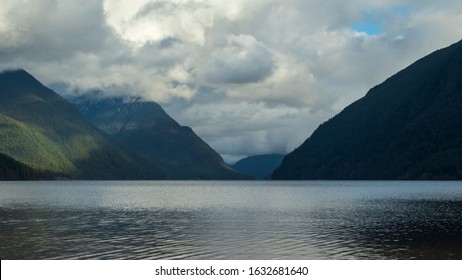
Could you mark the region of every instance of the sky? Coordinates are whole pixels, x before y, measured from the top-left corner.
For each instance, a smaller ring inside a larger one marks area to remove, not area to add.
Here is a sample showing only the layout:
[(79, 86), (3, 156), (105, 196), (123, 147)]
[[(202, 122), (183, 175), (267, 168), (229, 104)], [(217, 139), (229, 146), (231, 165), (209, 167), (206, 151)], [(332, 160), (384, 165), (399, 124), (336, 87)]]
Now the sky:
[(365, 95), (369, 89), (423, 56), (462, 39), (462, 0), (385, 0), (379, 1), (349, 0), (105, 0), (0, 0), (0, 70), (23, 68), (48, 86), (64, 85), (69, 92), (100, 89), (110, 96), (141, 97), (145, 100), (156, 101), (179, 123), (190, 127), (228, 162), (232, 163), (245, 156), (271, 153), (288, 153), (304, 142), (319, 125), (339, 112), (346, 106)]

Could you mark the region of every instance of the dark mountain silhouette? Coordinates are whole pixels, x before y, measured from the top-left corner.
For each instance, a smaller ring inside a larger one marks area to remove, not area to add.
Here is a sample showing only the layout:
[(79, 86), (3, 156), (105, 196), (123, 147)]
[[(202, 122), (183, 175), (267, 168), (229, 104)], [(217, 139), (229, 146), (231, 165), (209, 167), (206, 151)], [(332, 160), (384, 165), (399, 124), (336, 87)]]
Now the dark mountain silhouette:
[(435, 52), (416, 62), (370, 90), (367, 95), (349, 106), (336, 116), (323, 124), (298, 148), (286, 157), (279, 168), (273, 174), (273, 179), (462, 179), (462, 41), (449, 47)]
[(160, 105), (154, 102), (147, 102), (137, 99), (126, 102), (120, 98), (97, 98), (98, 92), (87, 94), (71, 100), (89, 122), (106, 133), (122, 146), (135, 152), (150, 162), (158, 165), (165, 169), (170, 171), (174, 179), (248, 179), (249, 177), (238, 173), (227, 165), (219, 154), (193, 132), (191, 128), (180, 125), (163, 110)]
[(235, 163), (232, 167), (240, 173), (249, 175), (259, 180), (270, 179), (273, 171), (279, 166), (281, 162), (285, 155), (275, 154), (268, 154), (266, 155), (257, 155), (244, 158)]
[(42, 84), (24, 70), (0, 72), (0, 152), (30, 167), (45, 178), (64, 177), (75, 179), (121, 179), (166, 178), (163, 170), (153, 165), (146, 165), (140, 157), (127, 153), (88, 123), (84, 119), (72, 104)]

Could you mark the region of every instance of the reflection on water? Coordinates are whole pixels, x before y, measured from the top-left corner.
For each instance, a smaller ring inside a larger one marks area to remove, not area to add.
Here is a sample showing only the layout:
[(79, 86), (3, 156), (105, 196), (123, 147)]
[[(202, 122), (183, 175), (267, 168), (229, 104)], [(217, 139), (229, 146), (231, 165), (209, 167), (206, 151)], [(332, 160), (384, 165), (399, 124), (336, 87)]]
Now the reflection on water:
[(4, 182), (0, 184), (0, 259), (7, 259), (462, 259), (462, 185), (456, 182), (193, 182)]

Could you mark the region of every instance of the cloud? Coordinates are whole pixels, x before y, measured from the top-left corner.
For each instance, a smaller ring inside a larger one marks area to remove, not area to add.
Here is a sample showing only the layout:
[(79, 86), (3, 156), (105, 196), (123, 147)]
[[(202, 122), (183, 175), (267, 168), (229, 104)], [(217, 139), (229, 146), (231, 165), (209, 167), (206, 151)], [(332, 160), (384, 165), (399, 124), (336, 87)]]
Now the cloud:
[(107, 21), (123, 38), (130, 41), (139, 46), (143, 44), (147, 41), (158, 41), (168, 37), (180, 37), (184, 40), (196, 44), (203, 45), (205, 41), (205, 29), (213, 24), (213, 15), (208, 4), (201, 1), (138, 1), (122, 0), (120, 1), (105, 1), (104, 4), (107, 15)]
[[(184, 125), (189, 125), (203, 138), (229, 160), (252, 154), (290, 151), (303, 142), (320, 123), (331, 117), (353, 101), (363, 96), (367, 90), (426, 54), (460, 40), (462, 21), (462, 2), (455, 0), (432, 1), (428, 0), (341, 1), (307, 0), (168, 0), (90, 0), (82, 1), (60, 0), (3, 0), (0, 12), (0, 68), (25, 68), (46, 84), (63, 83), (83, 89), (99, 88), (116, 95), (126, 94), (160, 102), (174, 118)], [(378, 25), (381, 29), (375, 34), (354, 27), (359, 23)]]
[(234, 35), (230, 35), (225, 39), (216, 43), (212, 48), (213, 50), (204, 60), (202, 65), (199, 64), (198, 75), (205, 83), (216, 84), (238, 84), (255, 83), (263, 80), (270, 75), (273, 69), (273, 62), (272, 55), (265, 45), (257, 41), (253, 36), (240, 34), (239, 36)]
[(1, 39), (0, 46), (1, 51), (10, 55), (1, 57), (5, 59), (16, 59), (18, 56), (39, 62), (46, 60), (55, 60), (64, 59), (76, 52), (88, 52), (101, 50), (105, 46), (106, 40), (110, 35), (110, 30), (104, 25), (103, 8), (100, 1), (90, 0), (81, 3), (74, 1), (54, 1), (50, 0), (34, 1), (22, 1), (4, 0), (2, 4), (2, 9), (0, 16), (1, 27), (0, 32)]
[(332, 114), (332, 110), (320, 111), (314, 113), (307, 109), (300, 109), (281, 106), (269, 108), (261, 103), (257, 104), (241, 101), (231, 101), (225, 97), (206, 104), (198, 102), (191, 106), (180, 106), (173, 104), (164, 106), (168, 113), (175, 112), (176, 119), (181, 123), (193, 127), (196, 132), (203, 137), (205, 141), (222, 154), (227, 162), (232, 163), (237, 160), (248, 155), (275, 153), (283, 154), (294, 149), (309, 136), (310, 132), (316, 128), (317, 124), (324, 121)]

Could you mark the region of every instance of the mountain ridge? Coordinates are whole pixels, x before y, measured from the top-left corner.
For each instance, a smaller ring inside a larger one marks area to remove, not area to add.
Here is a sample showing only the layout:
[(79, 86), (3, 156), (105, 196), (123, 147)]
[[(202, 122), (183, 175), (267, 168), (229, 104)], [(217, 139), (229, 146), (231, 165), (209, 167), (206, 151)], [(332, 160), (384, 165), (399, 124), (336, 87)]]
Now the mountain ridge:
[(46, 87), (23, 69), (11, 70), (0, 73), (0, 142), (1, 140), (0, 152), (31, 167), (46, 178), (63, 177), (74, 179), (118, 179), (165, 178), (163, 171), (154, 166), (144, 167), (134, 155), (127, 154), (116, 145), (83, 119), (77, 109), (62, 97)]
[(110, 136), (120, 145), (137, 153), (147, 160), (157, 164), (166, 170), (170, 170), (174, 179), (201, 179), (205, 180), (220, 179), (250, 179), (250, 177), (240, 174), (225, 163), (220, 155), (198, 136), (194, 132), (190, 127), (182, 126), (167, 114), (159, 104), (151, 101), (143, 101), (137, 98), (128, 101), (115, 97), (103, 97), (96, 92), (97, 99), (90, 94), (82, 95), (71, 100), (87, 120)]
[(462, 179), (462, 136), (461, 132), (462, 120), (458, 113), (462, 108), (462, 63), (462, 40), (446, 48), (438, 50), (412, 64), (371, 89), (364, 97), (351, 104), (334, 117), (319, 126), (303, 144), (287, 156), (273, 174), (273, 179)]
[(262, 155), (256, 155), (247, 157), (240, 160), (231, 166), (241, 173), (253, 176), (255, 179), (260, 180), (269, 179), (272, 173), (280, 164), (284, 156), (280, 154), (266, 154)]

